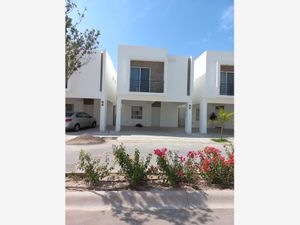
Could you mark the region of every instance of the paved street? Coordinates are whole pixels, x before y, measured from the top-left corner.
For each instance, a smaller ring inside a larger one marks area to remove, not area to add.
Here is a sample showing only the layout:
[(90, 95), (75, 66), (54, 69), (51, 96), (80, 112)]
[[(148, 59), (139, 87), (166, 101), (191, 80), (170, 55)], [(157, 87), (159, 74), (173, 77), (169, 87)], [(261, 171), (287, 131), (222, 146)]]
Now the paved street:
[[(122, 143), (125, 145), (129, 153), (133, 153), (135, 148), (138, 148), (143, 156), (147, 155), (149, 153), (153, 153), (153, 150), (157, 148), (161, 148), (165, 147), (171, 150), (175, 150), (182, 154), (186, 154), (190, 150), (198, 150), (204, 148), (204, 146), (213, 146), (223, 151), (223, 143), (217, 143), (212, 141), (207, 137), (182, 136), (176, 135), (177, 136), (151, 135), (141, 135), (135, 134), (131, 135), (127, 134), (118, 136), (117, 140), (110, 140), (102, 144), (94, 145), (66, 145), (66, 172), (75, 172), (76, 170), (74, 163), (77, 162), (79, 153), (81, 149), (88, 151), (94, 156), (108, 155), (112, 155), (112, 145), (118, 145)], [(73, 133), (66, 135), (66, 141), (78, 136)], [(233, 138), (229, 136), (228, 140), (233, 140)], [(154, 162), (155, 158), (154, 156), (151, 162)], [(96, 134), (92, 135), (100, 136)]]

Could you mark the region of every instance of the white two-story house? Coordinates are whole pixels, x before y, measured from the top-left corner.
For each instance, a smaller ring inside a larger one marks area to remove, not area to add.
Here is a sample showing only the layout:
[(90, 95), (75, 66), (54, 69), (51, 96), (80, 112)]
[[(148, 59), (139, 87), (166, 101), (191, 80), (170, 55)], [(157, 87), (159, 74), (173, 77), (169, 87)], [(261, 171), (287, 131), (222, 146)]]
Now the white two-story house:
[(168, 55), (167, 49), (163, 48), (152, 48), (136, 46), (121, 45), (118, 49), (117, 98), (116, 113), (116, 131), (120, 131), (123, 127), (141, 125), (144, 127), (179, 127), (179, 111), (180, 107), (185, 107), (185, 118), (184, 128), (187, 133), (191, 133), (192, 129), (192, 109), (193, 79), (193, 58), (184, 56), (174, 56)]
[[(234, 56), (232, 52), (210, 51), (206, 51), (197, 58), (194, 63), (194, 77), (193, 108), (193, 115), (192, 124), (193, 128), (199, 128), (200, 132), (204, 134), (207, 133), (208, 128), (215, 128), (214, 125), (209, 123), (209, 121), (213, 114), (217, 115), (219, 109), (222, 108), (227, 112), (234, 112)], [(225, 129), (233, 130), (234, 124), (229, 122), (225, 124)]]
[(95, 54), (88, 56), (87, 63), (79, 69), (79, 71), (74, 73), (68, 81), (65, 94), (66, 98), (66, 111), (73, 111), (86, 112), (95, 118), (99, 127), (100, 131), (105, 131), (107, 126), (114, 126), (114, 107), (116, 103), (116, 93), (117, 77), (115, 69), (107, 51), (97, 51)]

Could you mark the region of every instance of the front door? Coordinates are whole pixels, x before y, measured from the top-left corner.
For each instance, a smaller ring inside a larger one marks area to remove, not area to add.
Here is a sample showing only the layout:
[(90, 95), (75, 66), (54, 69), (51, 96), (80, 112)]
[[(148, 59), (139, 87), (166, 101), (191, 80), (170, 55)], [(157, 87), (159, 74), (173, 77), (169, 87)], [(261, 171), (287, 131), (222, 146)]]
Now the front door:
[(185, 107), (182, 107), (178, 108), (178, 126), (181, 127), (185, 127), (185, 117), (186, 109)]
[(151, 126), (160, 126), (160, 113), (161, 107), (152, 107), (151, 118)]

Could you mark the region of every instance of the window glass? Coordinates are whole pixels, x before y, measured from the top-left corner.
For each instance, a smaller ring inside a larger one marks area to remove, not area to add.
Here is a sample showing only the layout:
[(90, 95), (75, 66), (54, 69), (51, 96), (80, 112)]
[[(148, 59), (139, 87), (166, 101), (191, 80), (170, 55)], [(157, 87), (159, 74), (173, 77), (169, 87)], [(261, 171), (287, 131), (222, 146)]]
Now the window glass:
[(81, 113), (77, 113), (76, 116), (78, 118), (83, 118), (83, 114)]
[(220, 95), (234, 95), (234, 72), (227, 72), (221, 71), (220, 76)]
[(131, 67), (130, 84), (130, 91), (138, 91), (141, 89), (139, 88), (140, 82), (140, 68)]
[(232, 73), (227, 73), (227, 83), (233, 84), (234, 82), (234, 74)]
[(131, 114), (131, 118), (134, 119), (142, 119), (142, 107), (140, 106), (132, 106)]
[(67, 104), (65, 105), (66, 107), (66, 112), (69, 112), (74, 111), (74, 105), (72, 104)]
[(75, 113), (70, 112), (66, 112), (66, 117), (70, 117)]
[(141, 68), (141, 73), (140, 88), (140, 92), (149, 92), (149, 84), (150, 72), (149, 68)]
[(90, 118), (90, 115), (84, 112), (83, 111), (82, 116), (85, 118)]
[(221, 72), (221, 83), (226, 83), (226, 72)]

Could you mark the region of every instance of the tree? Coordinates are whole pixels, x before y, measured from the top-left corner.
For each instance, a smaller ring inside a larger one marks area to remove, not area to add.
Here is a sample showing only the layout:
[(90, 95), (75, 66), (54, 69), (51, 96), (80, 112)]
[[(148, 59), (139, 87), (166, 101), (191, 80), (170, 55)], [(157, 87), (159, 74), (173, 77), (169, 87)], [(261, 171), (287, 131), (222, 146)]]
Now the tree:
[[(65, 76), (66, 86), (69, 79), (74, 72), (78, 71), (79, 68), (88, 63), (88, 57), (86, 56), (93, 54), (98, 46), (99, 45), (98, 38), (100, 34), (100, 31), (93, 29), (87, 29), (83, 32), (78, 30), (78, 26), (84, 17), (84, 12), (86, 11), (86, 7), (82, 13), (77, 9), (77, 5), (71, 0), (66, 0), (65, 11)], [(74, 10), (76, 10), (78, 18), (78, 22), (74, 22), (70, 15)]]
[(231, 122), (232, 120), (232, 118), (234, 114), (233, 112), (226, 113), (223, 108), (220, 108), (218, 112), (218, 113), (217, 117), (213, 120), (210, 120), (211, 123), (215, 124), (219, 124), (221, 128), (220, 135), (221, 137), (220, 139), (222, 142), (223, 138), (223, 134), (224, 126), (225, 122)]

